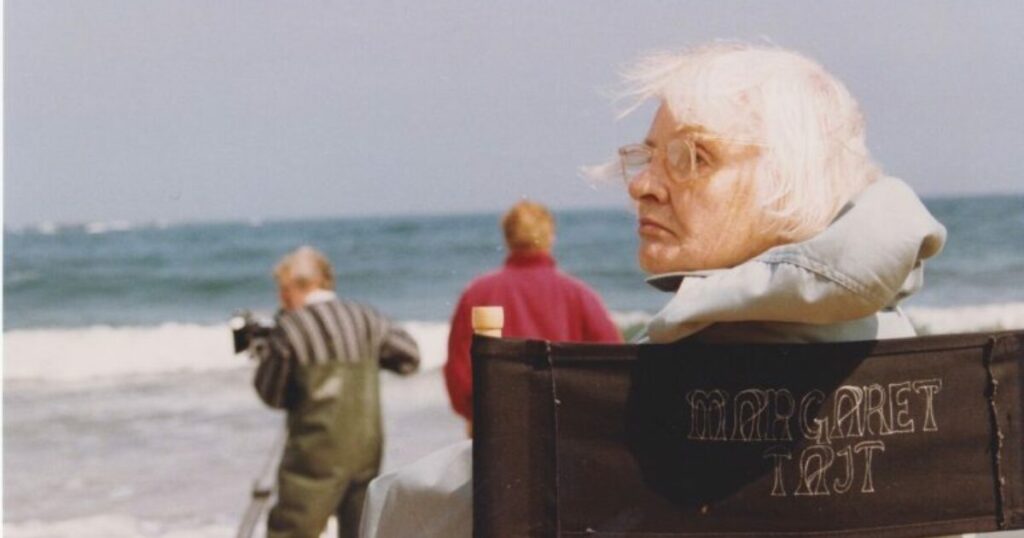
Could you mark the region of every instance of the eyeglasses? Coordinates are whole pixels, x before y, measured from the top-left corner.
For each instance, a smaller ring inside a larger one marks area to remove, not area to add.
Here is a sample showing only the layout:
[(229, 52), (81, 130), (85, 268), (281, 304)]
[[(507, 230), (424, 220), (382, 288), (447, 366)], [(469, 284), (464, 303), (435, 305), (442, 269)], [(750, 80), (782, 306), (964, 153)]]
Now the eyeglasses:
[[(694, 137), (688, 136), (684, 138), (673, 138), (666, 143), (663, 150), (646, 144), (632, 144), (621, 147), (618, 151), (623, 180), (627, 185), (642, 172), (649, 167), (654, 160), (656, 153), (662, 153), (665, 160), (665, 168), (671, 179), (678, 183), (682, 183), (707, 172), (715, 163), (707, 151), (697, 147)], [(745, 140), (703, 135), (699, 138), (739, 143), (744, 145), (763, 147), (761, 143)]]

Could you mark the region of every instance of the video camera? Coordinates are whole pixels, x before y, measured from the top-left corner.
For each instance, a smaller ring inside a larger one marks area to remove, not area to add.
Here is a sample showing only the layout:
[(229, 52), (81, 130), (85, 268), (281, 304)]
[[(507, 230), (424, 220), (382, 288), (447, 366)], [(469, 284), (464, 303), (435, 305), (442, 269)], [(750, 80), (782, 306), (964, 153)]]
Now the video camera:
[(261, 320), (256, 318), (251, 311), (246, 310), (242, 310), (237, 312), (229, 321), (229, 326), (232, 330), (234, 347), (234, 353), (237, 354), (250, 349), (254, 343), (263, 341), (262, 339), (268, 337), (273, 328), (273, 324), (266, 320)]

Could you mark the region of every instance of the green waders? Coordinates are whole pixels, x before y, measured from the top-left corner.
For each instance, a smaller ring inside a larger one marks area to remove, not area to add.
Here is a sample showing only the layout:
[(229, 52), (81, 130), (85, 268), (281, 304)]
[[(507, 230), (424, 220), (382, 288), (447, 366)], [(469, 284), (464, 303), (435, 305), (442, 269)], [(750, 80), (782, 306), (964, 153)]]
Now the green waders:
[(278, 474), (278, 500), (269, 515), (267, 538), (319, 538), (330, 514), (338, 515), (339, 537), (356, 538), (367, 484), (378, 474), (382, 449), (382, 434), (379, 395), (379, 366), (376, 357), (366, 357), (357, 362), (334, 360), (297, 366), (292, 376), (298, 403), (288, 414), (288, 436)]

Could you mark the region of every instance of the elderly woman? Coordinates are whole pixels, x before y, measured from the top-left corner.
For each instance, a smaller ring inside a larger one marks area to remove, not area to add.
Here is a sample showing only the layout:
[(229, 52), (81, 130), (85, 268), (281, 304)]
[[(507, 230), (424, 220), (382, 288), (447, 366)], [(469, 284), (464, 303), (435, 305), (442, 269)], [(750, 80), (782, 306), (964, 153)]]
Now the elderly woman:
[[(663, 343), (685, 338), (724, 342), (821, 342), (914, 336), (913, 329), (896, 304), (922, 285), (922, 261), (940, 252), (946, 234), (904, 182), (882, 175), (866, 151), (862, 116), (847, 89), (817, 64), (796, 53), (765, 47), (715, 45), (677, 54), (652, 56), (642, 61), (627, 77), (638, 100), (655, 99), (660, 103), (645, 141), (620, 148), (618, 165), (636, 206), (640, 241), (638, 260), (654, 285), (675, 295), (649, 323), (644, 340)], [(469, 536), (471, 531), (470, 446), (465, 442), (381, 479), (372, 486), (364, 520), (364, 536)]]
[(922, 261), (940, 252), (946, 234), (904, 182), (882, 175), (866, 151), (862, 115), (846, 88), (818, 65), (799, 54), (771, 48), (715, 46), (680, 55), (648, 57), (630, 77), (639, 96), (657, 98), (661, 102), (645, 142), (621, 148), (622, 170), (637, 208), (640, 240), (639, 261), (657, 287), (676, 291), (672, 301), (649, 323), (648, 339), (664, 343), (693, 335), (704, 340), (801, 342), (859, 340), (913, 336), (913, 328), (897, 307), (897, 302), (917, 290), (922, 282)]

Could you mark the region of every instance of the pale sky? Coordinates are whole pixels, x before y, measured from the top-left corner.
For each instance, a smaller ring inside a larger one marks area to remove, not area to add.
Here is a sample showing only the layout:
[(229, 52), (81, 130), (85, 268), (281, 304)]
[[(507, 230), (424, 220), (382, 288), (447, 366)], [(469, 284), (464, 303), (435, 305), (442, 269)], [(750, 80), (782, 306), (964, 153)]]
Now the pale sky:
[(649, 108), (620, 121), (606, 92), (615, 87), (618, 72), (641, 53), (655, 49), (676, 49), (717, 39), (764, 40), (809, 54), (846, 82), (866, 113), (869, 145), (887, 172), (904, 178), (923, 195), (1023, 192), (1024, 7), (1018, 2), (771, 2), (767, 1), (653, 2), (432, 1), (428, 2), (81, 1), (5, 1), (5, 206), (7, 223), (248, 219), (494, 211), (525, 195), (561, 208), (625, 207), (624, 192), (615, 186), (596, 189), (577, 177), (577, 167), (606, 160), (618, 146), (641, 139), (649, 120)]

